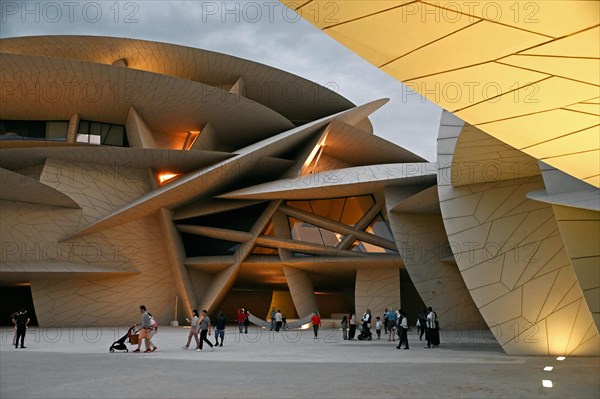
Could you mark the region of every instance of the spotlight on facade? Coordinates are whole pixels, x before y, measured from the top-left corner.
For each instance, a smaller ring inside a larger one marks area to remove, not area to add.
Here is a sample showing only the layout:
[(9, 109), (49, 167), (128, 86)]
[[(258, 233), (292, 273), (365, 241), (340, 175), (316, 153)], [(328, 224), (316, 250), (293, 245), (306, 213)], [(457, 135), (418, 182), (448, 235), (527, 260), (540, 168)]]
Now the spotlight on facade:
[(542, 383), (543, 387), (548, 388), (552, 388), (553, 386), (553, 384), (551, 380), (542, 380)]
[(553, 370), (553, 366), (547, 366), (542, 370), (547, 371), (551, 371)]
[(564, 356), (560, 356), (556, 358), (556, 360), (561, 361), (565, 360), (567, 358)]

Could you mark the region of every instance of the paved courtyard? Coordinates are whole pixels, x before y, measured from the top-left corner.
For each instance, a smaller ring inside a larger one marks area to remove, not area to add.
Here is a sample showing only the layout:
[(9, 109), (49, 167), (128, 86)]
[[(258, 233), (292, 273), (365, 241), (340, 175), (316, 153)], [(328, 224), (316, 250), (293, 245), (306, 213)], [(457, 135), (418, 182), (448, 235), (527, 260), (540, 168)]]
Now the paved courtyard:
[[(342, 341), (340, 330), (322, 329), (318, 342), (313, 339), (311, 330), (272, 333), (255, 327), (242, 336), (230, 327), (223, 347), (200, 353), (183, 348), (189, 329), (162, 326), (154, 340), (159, 349), (153, 353), (109, 353), (108, 349), (112, 342), (123, 335), (126, 328), (101, 328), (28, 329), (26, 349), (16, 349), (11, 345), (12, 329), (3, 328), (0, 346), (0, 398), (232, 398), (419, 398), (423, 397), (462, 398), (566, 398), (596, 398), (600, 396), (600, 362), (598, 358), (569, 358), (559, 362), (553, 357), (507, 357), (489, 333), (480, 331), (442, 332), (442, 346), (436, 349), (426, 349), (415, 333), (409, 334), (410, 350), (395, 350), (397, 342), (388, 342), (386, 338), (370, 341)], [(542, 388), (542, 379), (552, 380), (553, 388)], [(554, 366), (553, 371), (543, 371), (544, 366)]]

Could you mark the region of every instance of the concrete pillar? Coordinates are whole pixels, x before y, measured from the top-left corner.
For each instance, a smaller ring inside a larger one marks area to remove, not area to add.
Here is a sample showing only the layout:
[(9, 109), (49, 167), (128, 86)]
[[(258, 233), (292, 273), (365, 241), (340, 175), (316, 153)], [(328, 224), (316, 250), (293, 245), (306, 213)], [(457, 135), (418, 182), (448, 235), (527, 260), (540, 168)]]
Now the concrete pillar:
[(299, 317), (301, 318), (318, 309), (316, 297), (314, 293), (314, 289), (307, 272), (293, 267), (284, 266), (283, 269), (294, 304)]

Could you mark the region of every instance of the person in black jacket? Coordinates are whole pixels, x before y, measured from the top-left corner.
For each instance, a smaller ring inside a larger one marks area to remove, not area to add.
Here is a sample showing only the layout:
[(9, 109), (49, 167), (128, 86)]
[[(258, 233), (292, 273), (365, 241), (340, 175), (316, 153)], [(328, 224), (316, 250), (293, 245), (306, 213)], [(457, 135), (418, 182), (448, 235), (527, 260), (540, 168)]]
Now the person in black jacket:
[[(225, 329), (227, 321), (228, 321), (226, 317), (222, 311), (221, 311), (216, 318), (215, 325), (215, 340), (216, 338), (215, 346), (219, 346), (222, 347), (223, 345), (225, 333)], [(219, 336), (221, 338), (221, 342), (219, 345)]]
[(17, 332), (15, 343), (15, 348), (19, 348), (19, 338), (21, 342), (20, 345), (21, 348), (26, 348), (24, 345), (24, 341), (27, 327), (30, 321), (30, 319), (27, 314), (27, 309), (22, 309), (19, 313), (13, 320), (13, 322), (16, 326)]

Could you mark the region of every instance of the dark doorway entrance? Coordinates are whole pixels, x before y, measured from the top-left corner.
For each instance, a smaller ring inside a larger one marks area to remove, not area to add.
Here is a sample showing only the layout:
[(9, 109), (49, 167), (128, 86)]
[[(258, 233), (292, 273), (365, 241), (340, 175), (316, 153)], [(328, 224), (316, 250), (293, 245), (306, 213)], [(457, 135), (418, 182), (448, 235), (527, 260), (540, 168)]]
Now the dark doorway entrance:
[(0, 326), (12, 325), (11, 314), (23, 308), (26, 309), (31, 320), (30, 325), (38, 325), (37, 319), (33, 303), (30, 284), (18, 284), (20, 285), (0, 286)]

